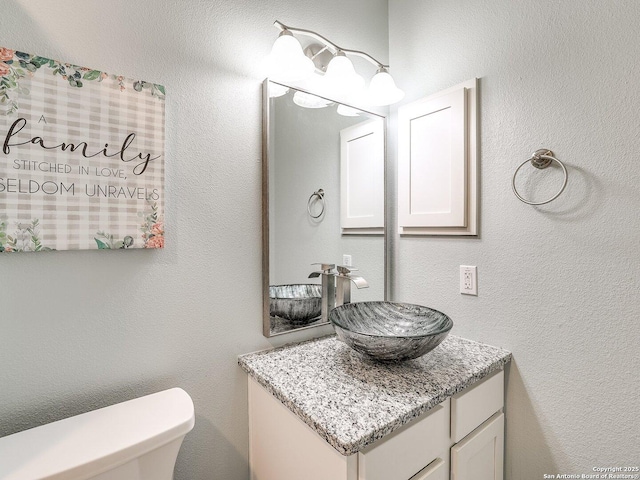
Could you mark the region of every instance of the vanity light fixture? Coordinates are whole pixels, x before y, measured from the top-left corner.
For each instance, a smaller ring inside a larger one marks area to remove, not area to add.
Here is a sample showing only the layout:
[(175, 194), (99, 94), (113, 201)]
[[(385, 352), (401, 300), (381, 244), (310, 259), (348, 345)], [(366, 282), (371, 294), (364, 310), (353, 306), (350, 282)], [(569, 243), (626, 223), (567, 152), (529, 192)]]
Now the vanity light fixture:
[(286, 29), (282, 29), (281, 33), (274, 43), (270, 53), (265, 61), (268, 76), (279, 79), (286, 82), (298, 81), (308, 77), (312, 74), (315, 68), (313, 61), (304, 54), (300, 42), (294, 37), (290, 31)]
[(404, 92), (396, 86), (394, 80), (388, 72), (387, 67), (380, 67), (377, 72), (371, 80), (369, 88), (369, 93), (372, 105), (377, 106), (381, 106), (393, 104), (401, 100), (404, 96)]
[(332, 97), (344, 95), (356, 95), (363, 90), (365, 82), (362, 76), (356, 73), (353, 63), (347, 58), (344, 52), (340, 50), (334, 56), (327, 66), (326, 71), (324, 75), (323, 86), (327, 94)]
[[(389, 66), (380, 62), (365, 52), (340, 47), (323, 36), (313, 31), (287, 26), (276, 20), (274, 24), (281, 32), (266, 60), (267, 66), (266, 71), (270, 78), (283, 81), (301, 81), (320, 77), (318, 84), (320, 94), (337, 99), (347, 99), (353, 103), (380, 106), (390, 105), (399, 101), (404, 97), (404, 92), (398, 88), (388, 71)], [(362, 76), (358, 74), (348, 56), (357, 56), (366, 60), (376, 66), (377, 71), (371, 80), (369, 88), (364, 88), (365, 82)], [(303, 53), (301, 44), (294, 36), (294, 34), (310, 37), (321, 44), (309, 44)], [(326, 66), (322, 62), (327, 55), (332, 57)], [(314, 68), (308, 67), (310, 62)]]

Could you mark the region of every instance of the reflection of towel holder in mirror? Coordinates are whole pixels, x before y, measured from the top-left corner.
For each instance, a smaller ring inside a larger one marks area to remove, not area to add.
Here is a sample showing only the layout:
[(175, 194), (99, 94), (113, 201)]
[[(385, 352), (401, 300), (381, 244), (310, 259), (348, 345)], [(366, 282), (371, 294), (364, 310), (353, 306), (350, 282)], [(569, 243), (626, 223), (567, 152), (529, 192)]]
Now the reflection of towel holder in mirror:
[[(527, 204), (536, 206), (546, 204), (556, 199), (564, 190), (567, 184), (568, 177), (568, 173), (566, 168), (562, 162), (553, 156), (554, 155), (552, 151), (547, 149), (540, 149), (533, 153), (531, 158), (520, 164), (514, 173), (512, 180), (512, 185), (513, 191), (517, 198)], [(560, 189), (554, 196), (547, 200), (539, 202), (535, 202), (527, 200), (520, 195), (516, 188), (516, 176), (520, 169), (526, 164), (530, 162), (536, 169), (546, 169), (554, 160), (562, 168), (564, 175), (563, 183)]]
[[(318, 189), (309, 197), (307, 205), (307, 210), (310, 217), (314, 219), (318, 219), (324, 214), (326, 206), (326, 201), (324, 197), (325, 194), (323, 189)], [(317, 198), (321, 203), (321, 210), (317, 215), (313, 215), (311, 210), (311, 206), (314, 202), (314, 198)]]

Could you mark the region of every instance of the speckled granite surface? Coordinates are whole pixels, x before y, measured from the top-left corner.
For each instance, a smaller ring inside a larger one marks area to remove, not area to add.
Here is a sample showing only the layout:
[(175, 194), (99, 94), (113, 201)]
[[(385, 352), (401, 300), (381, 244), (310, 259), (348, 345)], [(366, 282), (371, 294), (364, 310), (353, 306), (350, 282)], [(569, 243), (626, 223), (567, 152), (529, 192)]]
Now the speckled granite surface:
[(327, 337), (240, 356), (238, 362), (241, 367), (338, 451), (344, 455), (352, 455), (429, 410), (451, 396), (500, 368), (511, 360), (511, 353), (502, 349), (451, 335), (439, 346), (425, 356), (399, 364), (380, 364), (366, 359), (333, 336)]

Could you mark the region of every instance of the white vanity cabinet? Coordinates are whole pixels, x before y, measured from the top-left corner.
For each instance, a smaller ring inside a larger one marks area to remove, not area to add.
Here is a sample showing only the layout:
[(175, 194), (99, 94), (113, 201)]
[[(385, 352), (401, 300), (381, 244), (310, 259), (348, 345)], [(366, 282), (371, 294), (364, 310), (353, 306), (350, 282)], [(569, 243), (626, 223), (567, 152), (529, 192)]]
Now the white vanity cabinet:
[(451, 480), (503, 480), (504, 434), (504, 416), (503, 412), (504, 386), (504, 372), (499, 371), (451, 397), (451, 440), (452, 444), (451, 453)]
[(249, 376), (249, 407), (250, 467), (252, 480), (444, 480), (503, 480), (504, 418), (503, 409), (504, 387), (504, 372), (498, 370), (436, 406), (420, 417), (352, 455), (342, 455), (270, 393)]

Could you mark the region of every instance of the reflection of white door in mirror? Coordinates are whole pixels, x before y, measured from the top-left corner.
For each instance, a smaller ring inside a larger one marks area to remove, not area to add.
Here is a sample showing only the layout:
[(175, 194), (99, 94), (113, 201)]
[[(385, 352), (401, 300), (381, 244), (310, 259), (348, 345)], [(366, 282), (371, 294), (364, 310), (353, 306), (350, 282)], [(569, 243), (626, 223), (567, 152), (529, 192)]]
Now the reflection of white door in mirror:
[(340, 131), (340, 198), (341, 206), (340, 213), (342, 234), (384, 234), (384, 128), (382, 119), (375, 119), (345, 128)]

